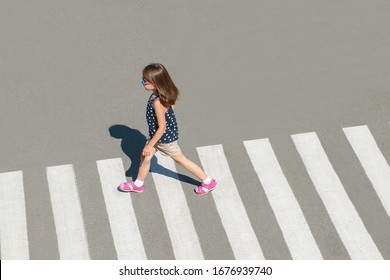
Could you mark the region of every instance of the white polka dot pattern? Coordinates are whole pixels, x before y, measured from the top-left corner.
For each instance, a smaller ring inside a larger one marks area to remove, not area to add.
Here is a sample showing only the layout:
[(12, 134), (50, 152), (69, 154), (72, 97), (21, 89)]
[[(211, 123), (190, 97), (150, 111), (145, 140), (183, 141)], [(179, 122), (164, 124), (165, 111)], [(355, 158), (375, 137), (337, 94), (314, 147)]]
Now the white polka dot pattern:
[[(159, 139), (158, 143), (170, 143), (174, 141), (178, 140), (178, 127), (176, 117), (172, 107), (170, 107), (165, 114), (166, 122), (166, 129), (164, 133), (160, 139)], [(153, 103), (158, 99), (158, 96), (153, 98), (151, 96), (147, 104), (146, 111), (146, 118), (149, 128), (149, 138), (151, 139), (154, 135), (158, 128), (158, 124), (156, 114), (153, 107)]]

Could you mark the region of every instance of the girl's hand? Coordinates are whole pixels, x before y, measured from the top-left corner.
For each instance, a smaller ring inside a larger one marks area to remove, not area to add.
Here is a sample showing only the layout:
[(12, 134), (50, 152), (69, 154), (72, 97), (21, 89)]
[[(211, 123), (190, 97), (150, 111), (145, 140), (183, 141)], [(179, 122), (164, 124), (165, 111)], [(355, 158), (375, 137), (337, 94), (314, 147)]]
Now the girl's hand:
[(152, 146), (146, 145), (143, 150), (142, 153), (142, 154), (144, 157), (149, 156), (152, 154), (153, 148)]

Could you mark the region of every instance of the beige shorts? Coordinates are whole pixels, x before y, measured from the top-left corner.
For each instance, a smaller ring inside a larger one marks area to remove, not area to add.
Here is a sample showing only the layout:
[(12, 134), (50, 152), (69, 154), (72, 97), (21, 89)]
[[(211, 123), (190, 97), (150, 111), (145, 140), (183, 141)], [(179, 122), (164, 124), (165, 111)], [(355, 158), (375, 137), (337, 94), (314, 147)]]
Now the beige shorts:
[(165, 143), (158, 143), (154, 146), (157, 150), (157, 151), (161, 152), (162, 155), (171, 157), (176, 155), (180, 153), (181, 151), (180, 146), (179, 146), (177, 141), (174, 141), (174, 142), (163, 144)]

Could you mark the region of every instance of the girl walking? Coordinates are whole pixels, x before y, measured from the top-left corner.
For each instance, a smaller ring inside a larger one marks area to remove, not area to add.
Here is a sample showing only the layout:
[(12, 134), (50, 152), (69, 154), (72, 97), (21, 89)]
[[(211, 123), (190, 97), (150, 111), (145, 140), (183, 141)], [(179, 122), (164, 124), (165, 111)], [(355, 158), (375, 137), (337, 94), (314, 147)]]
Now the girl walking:
[(194, 189), (195, 193), (200, 195), (204, 195), (216, 188), (217, 182), (211, 178), (195, 163), (185, 157), (178, 144), (178, 127), (174, 111), (174, 106), (179, 94), (179, 92), (169, 75), (166, 69), (162, 64), (154, 63), (145, 67), (142, 72), (142, 83), (145, 89), (152, 92), (146, 107), (146, 118), (149, 128), (149, 138), (142, 152), (139, 172), (136, 181), (126, 182), (122, 183), (119, 187), (122, 191), (129, 192), (143, 192), (145, 179), (149, 172), (151, 159), (158, 150), (163, 156), (169, 156), (177, 163), (185, 168), (190, 172), (201, 180), (202, 184)]

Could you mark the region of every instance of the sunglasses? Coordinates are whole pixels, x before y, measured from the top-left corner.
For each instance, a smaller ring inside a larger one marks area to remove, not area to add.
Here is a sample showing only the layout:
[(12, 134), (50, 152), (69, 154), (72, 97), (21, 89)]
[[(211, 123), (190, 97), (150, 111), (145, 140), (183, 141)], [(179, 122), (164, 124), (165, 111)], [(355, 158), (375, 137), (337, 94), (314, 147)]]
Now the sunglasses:
[(143, 76), (141, 79), (141, 82), (143, 86), (148, 85), (154, 85), (154, 83), (146, 81)]

